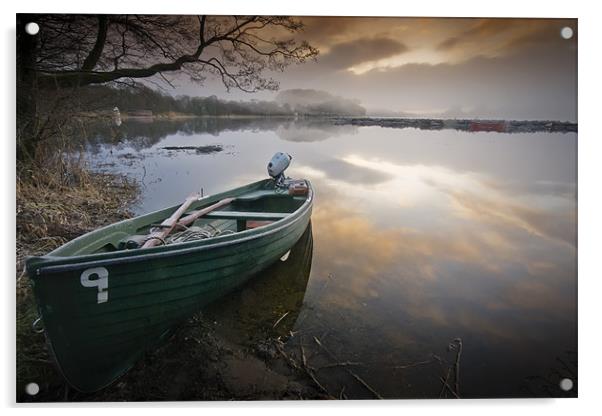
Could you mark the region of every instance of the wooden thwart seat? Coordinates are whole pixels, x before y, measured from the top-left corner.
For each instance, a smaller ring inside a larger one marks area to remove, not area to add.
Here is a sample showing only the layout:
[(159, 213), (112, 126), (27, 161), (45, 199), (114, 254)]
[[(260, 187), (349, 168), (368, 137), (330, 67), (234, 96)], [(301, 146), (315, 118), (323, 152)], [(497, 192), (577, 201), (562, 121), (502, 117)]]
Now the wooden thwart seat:
[(203, 218), (208, 219), (223, 219), (236, 220), (237, 226), (236, 228), (238, 232), (251, 228), (255, 228), (258, 226), (265, 225), (272, 221), (276, 221), (284, 218), (290, 215), (290, 213), (260, 212), (250, 212), (228, 211), (213, 211), (204, 215)]
[(224, 219), (247, 220), (272, 221), (276, 221), (284, 218), (290, 215), (290, 213), (262, 212), (250, 212), (228, 211), (214, 211), (204, 215), (203, 218), (210, 219)]

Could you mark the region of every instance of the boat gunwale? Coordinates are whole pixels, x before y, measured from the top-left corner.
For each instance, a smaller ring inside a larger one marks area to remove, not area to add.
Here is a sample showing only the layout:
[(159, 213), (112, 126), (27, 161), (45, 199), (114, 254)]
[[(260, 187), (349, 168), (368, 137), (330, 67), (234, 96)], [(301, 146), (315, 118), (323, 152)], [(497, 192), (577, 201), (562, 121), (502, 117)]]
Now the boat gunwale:
[[(116, 265), (127, 263), (146, 261), (189, 254), (242, 243), (255, 239), (266, 237), (294, 224), (301, 219), (312, 206), (313, 202), (313, 189), (309, 180), (306, 180), (309, 186), (307, 197), (301, 206), (284, 218), (266, 226), (244, 231), (231, 235), (216, 238), (224, 238), (225, 240), (206, 244), (206, 240), (199, 240), (204, 244), (199, 245), (199, 241), (174, 245), (170, 247), (160, 246), (143, 250), (127, 250), (119, 253), (120, 257), (115, 257), (115, 252), (87, 254), (78, 256), (53, 256), (51, 251), (48, 255), (29, 257), (38, 261), (28, 272), (32, 278), (47, 274), (52, 274), (93, 267), (99, 267), (107, 265)], [(208, 197), (206, 202), (211, 202), (232, 193), (248, 187), (255, 186), (270, 179), (259, 181)], [(148, 213), (143, 215), (152, 215), (161, 211), (174, 208), (175, 206)], [(119, 222), (106, 226), (109, 227), (120, 223)], [(130, 221), (130, 219), (121, 222)]]

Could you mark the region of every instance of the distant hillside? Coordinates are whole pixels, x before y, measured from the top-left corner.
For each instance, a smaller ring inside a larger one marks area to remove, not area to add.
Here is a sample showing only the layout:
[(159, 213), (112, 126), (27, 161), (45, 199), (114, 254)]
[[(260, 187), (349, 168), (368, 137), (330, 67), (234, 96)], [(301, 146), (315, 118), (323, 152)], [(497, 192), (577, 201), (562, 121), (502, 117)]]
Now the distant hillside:
[(325, 91), (309, 89), (288, 89), (280, 92), (276, 97), (276, 102), (284, 106), (288, 106), (295, 112), (300, 114), (315, 115), (366, 116), (366, 109), (359, 105), (358, 101), (348, 99), (332, 95)]
[(116, 107), (125, 112), (129, 110), (149, 110), (154, 114), (177, 113), (204, 116), (357, 116), (366, 115), (366, 110), (354, 101), (335, 96), (323, 91), (311, 90), (286, 90), (279, 93), (275, 101), (262, 101), (258, 100), (242, 101), (223, 100), (213, 95), (208, 97), (172, 96), (145, 86), (140, 85), (136, 87), (126, 87), (118, 88), (107, 86), (91, 86), (77, 90), (77, 103), (80, 111), (88, 111), (111, 110)]

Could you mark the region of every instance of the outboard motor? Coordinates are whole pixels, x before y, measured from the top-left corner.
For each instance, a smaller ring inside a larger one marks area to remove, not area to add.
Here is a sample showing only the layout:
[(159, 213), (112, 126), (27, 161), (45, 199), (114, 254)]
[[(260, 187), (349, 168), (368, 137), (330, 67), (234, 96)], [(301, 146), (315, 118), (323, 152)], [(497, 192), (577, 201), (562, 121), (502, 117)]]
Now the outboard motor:
[(267, 167), (268, 173), (275, 181), (278, 186), (282, 186), (284, 183), (285, 177), (284, 173), (290, 164), (292, 158), (289, 154), (281, 152), (277, 152), (272, 158)]

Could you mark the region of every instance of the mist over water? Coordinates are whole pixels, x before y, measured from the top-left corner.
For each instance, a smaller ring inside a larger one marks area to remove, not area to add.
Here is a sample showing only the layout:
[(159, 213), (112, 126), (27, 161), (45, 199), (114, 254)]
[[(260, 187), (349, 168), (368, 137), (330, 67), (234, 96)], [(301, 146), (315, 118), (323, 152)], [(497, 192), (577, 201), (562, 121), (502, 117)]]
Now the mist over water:
[[(354, 371), (386, 397), (438, 397), (441, 384), (433, 368), (393, 369), (400, 365), (429, 359), (433, 353), (450, 359), (446, 349), (452, 338), (461, 337), (464, 347), (462, 358), (462, 397), (529, 396), (529, 376), (545, 378), (559, 365), (557, 359), (577, 350), (576, 197), (576, 133), (548, 133), (513, 134), (339, 126), (326, 121), (249, 119), (245, 120), (196, 119), (187, 121), (142, 124), (127, 122), (117, 131), (100, 130), (88, 146), (89, 160), (96, 169), (126, 173), (141, 181), (143, 194), (135, 210), (142, 213), (173, 205), (201, 187), (206, 195), (267, 177), (266, 164), (276, 151), (286, 151), (294, 157), (288, 176), (309, 178), (316, 192), (313, 217), (313, 258), (305, 297), (294, 330), (317, 336), (339, 359), (364, 363)], [(193, 150), (169, 151), (163, 147), (221, 145), (224, 150), (210, 154), (198, 154)], [(324, 373), (324, 382), (334, 386), (344, 374)], [(348, 395), (360, 398), (367, 392), (349, 382)]]

